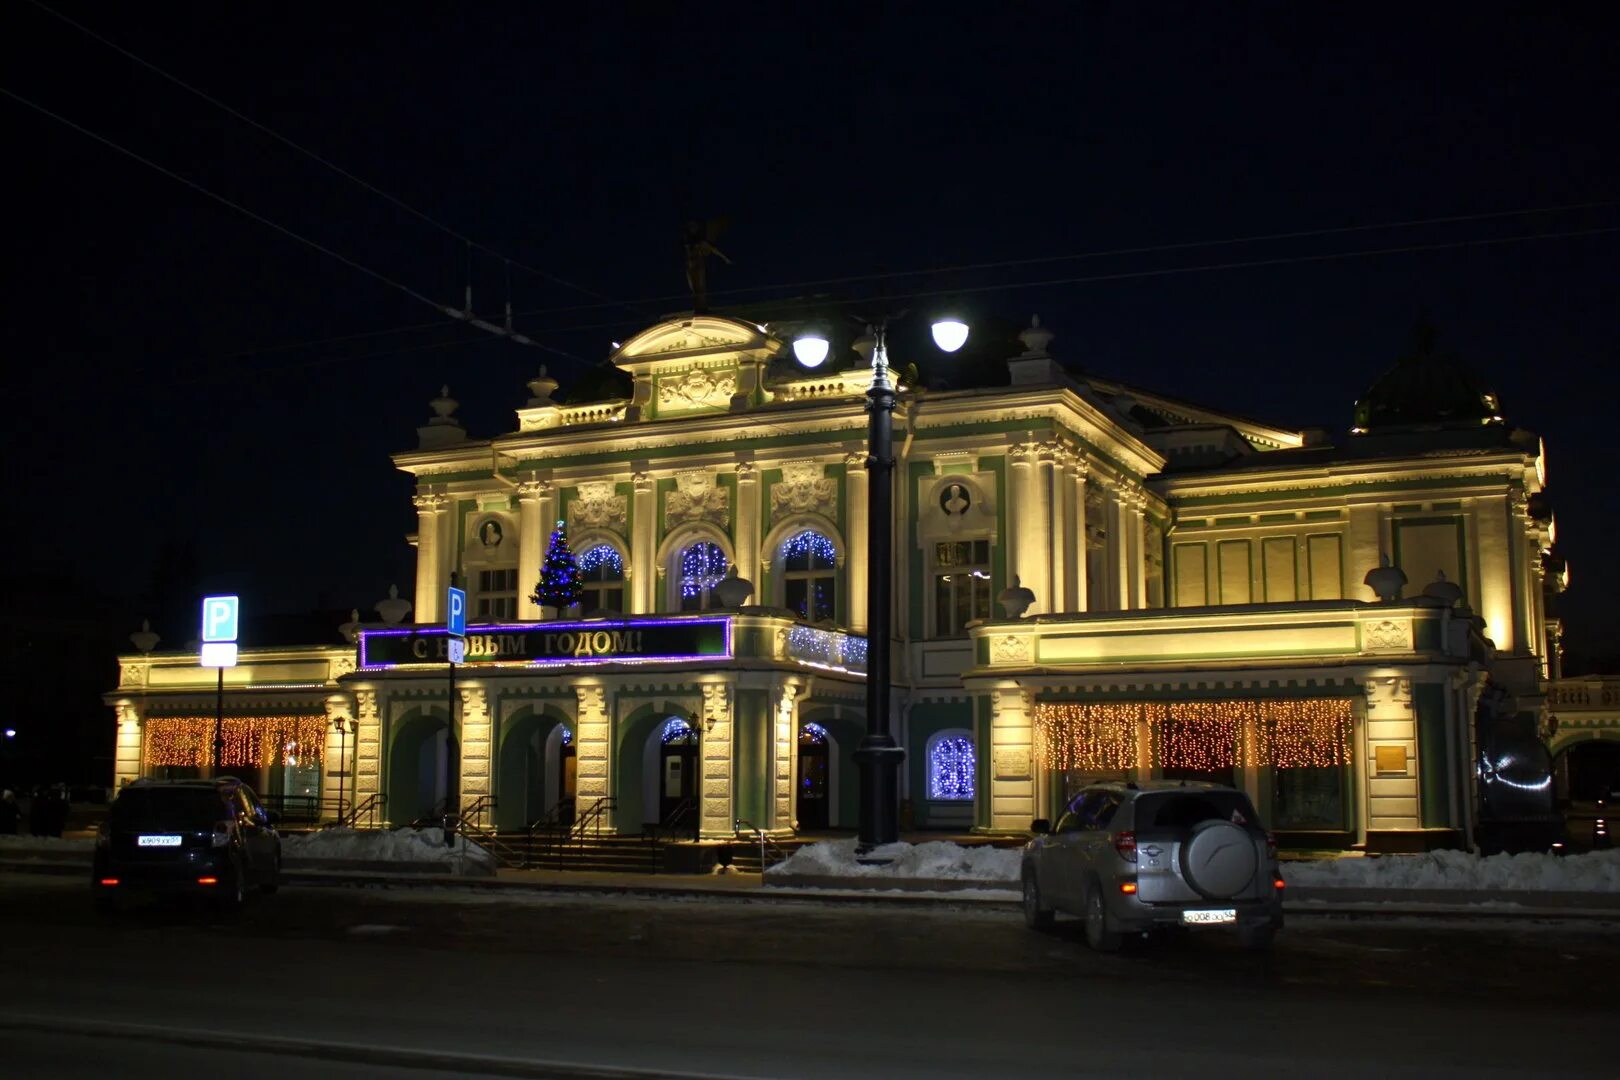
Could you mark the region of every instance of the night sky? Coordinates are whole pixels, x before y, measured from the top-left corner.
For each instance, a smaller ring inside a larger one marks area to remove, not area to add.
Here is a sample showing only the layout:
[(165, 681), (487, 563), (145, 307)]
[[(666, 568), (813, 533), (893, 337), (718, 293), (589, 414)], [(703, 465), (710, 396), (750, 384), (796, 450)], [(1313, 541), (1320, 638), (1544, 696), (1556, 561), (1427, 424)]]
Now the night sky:
[[(1419, 315), (1500, 394), (1509, 421), (1546, 437), (1552, 499), (1575, 587), (1564, 607), (1572, 652), (1620, 654), (1610, 609), (1620, 578), (1610, 551), (1620, 523), (1612, 496), (1620, 258), (1620, 26), (1610, 5), (965, 5), (724, 7), (480, 5), (89, 4), (52, 0), (52, 8), (515, 263), (509, 277), (520, 330), (566, 357), (491, 338), (20, 103), (0, 96), (9, 179), (5, 447), (10, 579), (72, 580), (123, 616), (148, 600), (162, 551), (196, 544), (198, 587), (240, 590), (250, 611), (363, 610), (412, 576), (410, 482), (386, 457), (411, 446), (439, 386), (448, 382), (475, 437), (509, 431), (539, 363), (569, 385), (659, 314), (687, 307), (679, 232), (688, 217), (729, 216), (711, 278), (718, 305), (821, 293), (928, 308), (908, 293), (954, 292), (972, 319), (1045, 320), (1065, 363), (1281, 424), (1347, 428), (1356, 395), (1404, 350)], [(440, 304), (460, 305), (468, 261), (465, 243), (215, 107), (24, 0), (0, 14), (1, 86)], [(1529, 209), (1535, 214), (1080, 258), (1069, 256)], [(509, 274), (500, 256), (473, 251), (474, 310), (498, 321)], [(1584, 231), (1586, 235), (1317, 261), (1312, 256)]]

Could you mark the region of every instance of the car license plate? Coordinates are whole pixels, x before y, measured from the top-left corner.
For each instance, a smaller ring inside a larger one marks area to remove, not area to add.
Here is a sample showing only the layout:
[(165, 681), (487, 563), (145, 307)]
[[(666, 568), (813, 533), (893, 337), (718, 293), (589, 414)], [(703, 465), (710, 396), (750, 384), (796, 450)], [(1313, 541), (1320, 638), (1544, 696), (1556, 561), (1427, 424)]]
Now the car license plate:
[(1187, 924), (1215, 924), (1232, 923), (1236, 921), (1236, 909), (1212, 909), (1210, 910), (1191, 910), (1182, 912), (1182, 923)]
[(137, 842), (139, 847), (177, 847), (181, 845), (182, 837), (178, 835), (140, 835)]

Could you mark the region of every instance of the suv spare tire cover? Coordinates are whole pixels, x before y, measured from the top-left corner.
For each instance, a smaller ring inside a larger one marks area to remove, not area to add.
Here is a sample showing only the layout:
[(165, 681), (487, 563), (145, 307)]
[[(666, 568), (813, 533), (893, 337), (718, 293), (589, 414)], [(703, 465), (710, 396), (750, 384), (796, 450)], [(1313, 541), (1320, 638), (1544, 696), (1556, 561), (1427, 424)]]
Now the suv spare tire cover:
[(1184, 878), (1199, 893), (1208, 898), (1230, 898), (1250, 884), (1258, 867), (1254, 841), (1247, 830), (1231, 822), (1219, 820), (1208, 820), (1194, 825), (1181, 847), (1181, 861)]

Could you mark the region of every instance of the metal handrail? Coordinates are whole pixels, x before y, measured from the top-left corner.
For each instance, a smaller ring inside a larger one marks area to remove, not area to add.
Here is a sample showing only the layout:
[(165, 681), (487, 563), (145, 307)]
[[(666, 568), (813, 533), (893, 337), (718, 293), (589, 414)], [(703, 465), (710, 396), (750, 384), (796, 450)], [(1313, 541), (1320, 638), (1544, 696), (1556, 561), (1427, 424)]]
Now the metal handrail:
[[(764, 830), (746, 819), (737, 818), (734, 824), (734, 831), (741, 837), (745, 830), (752, 833), (758, 841), (760, 848), (760, 859), (761, 873), (776, 862), (784, 861), (789, 856)], [(767, 862), (766, 857), (767, 847), (776, 857), (773, 862)]]
[(555, 834), (555, 847), (558, 869), (562, 868), (565, 850), (568, 844), (575, 842), (583, 843), (588, 831), (596, 838), (600, 838), (602, 821), (607, 811), (616, 809), (616, 799), (612, 796), (603, 796), (598, 798), (582, 813), (578, 814), (571, 825)]
[[(572, 796), (559, 799), (539, 818), (529, 824), (525, 829), (525, 869), (531, 865), (537, 832), (543, 832), (554, 837), (565, 829), (570, 829), (574, 823), (572, 816), (575, 800)], [(565, 806), (569, 815), (568, 820), (564, 820)]]
[(367, 820), (367, 828), (376, 828), (377, 816), (386, 807), (387, 797), (384, 792), (372, 792), (362, 801), (354, 806), (345, 814), (341, 814), (335, 824), (340, 827), (345, 826), (358, 829), (362, 814)]

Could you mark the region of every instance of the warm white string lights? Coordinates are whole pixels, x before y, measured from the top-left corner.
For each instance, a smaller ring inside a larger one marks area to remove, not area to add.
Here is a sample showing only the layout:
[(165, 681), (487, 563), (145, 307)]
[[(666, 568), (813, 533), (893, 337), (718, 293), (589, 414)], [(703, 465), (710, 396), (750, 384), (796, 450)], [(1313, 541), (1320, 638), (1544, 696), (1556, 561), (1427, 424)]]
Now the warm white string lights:
[[(1290, 700), (1235, 700), (1179, 702), (1143, 702), (1041, 703), (1034, 709), (1036, 757), (1046, 769), (1103, 772), (1152, 767), (1216, 770), (1250, 764), (1283, 768), (1340, 767), (1351, 763), (1352, 700), (1346, 697)], [(1146, 747), (1138, 735), (1146, 725)]]

